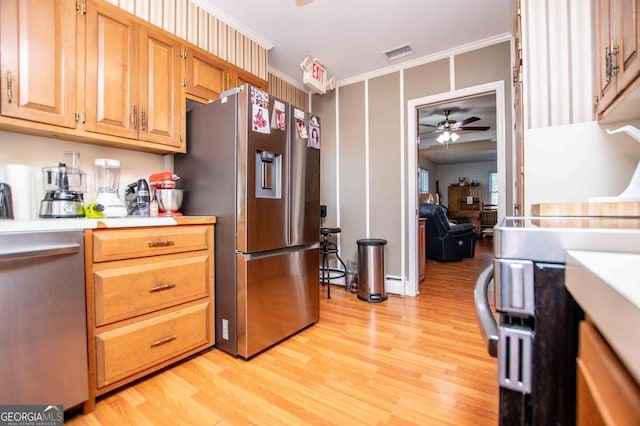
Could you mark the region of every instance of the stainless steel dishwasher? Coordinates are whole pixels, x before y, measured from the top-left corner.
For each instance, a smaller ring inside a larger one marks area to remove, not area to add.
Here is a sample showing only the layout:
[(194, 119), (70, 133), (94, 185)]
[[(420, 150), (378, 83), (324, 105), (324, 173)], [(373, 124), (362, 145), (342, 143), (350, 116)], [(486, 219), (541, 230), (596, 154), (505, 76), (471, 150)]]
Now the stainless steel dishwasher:
[(0, 404), (60, 404), (67, 409), (86, 401), (88, 397), (86, 310), (84, 275), (84, 243), (82, 230), (66, 231), (0, 233)]

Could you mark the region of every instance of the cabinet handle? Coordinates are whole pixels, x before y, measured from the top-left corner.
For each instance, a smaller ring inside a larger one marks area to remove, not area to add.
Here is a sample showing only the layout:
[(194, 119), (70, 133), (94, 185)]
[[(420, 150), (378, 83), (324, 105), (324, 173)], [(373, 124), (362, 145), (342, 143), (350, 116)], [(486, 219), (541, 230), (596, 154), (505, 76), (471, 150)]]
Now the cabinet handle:
[(134, 126), (134, 129), (137, 129), (138, 121), (138, 112), (137, 105), (134, 105), (133, 110), (133, 112), (131, 116), (131, 120)]
[(142, 108), (141, 118), (141, 122), (142, 130), (145, 131), (146, 131), (146, 117), (145, 108)]
[(176, 335), (171, 335), (155, 341), (150, 344), (150, 347), (153, 348), (170, 342), (176, 339)]
[(605, 63), (607, 79), (606, 81), (609, 82), (610, 80), (609, 76), (615, 76), (619, 68), (617, 62), (618, 46), (614, 45), (613, 39), (612, 41), (611, 39), (609, 47), (605, 47), (605, 55), (606, 53)]
[(7, 97), (8, 103), (12, 103), (12, 82), (11, 71), (7, 72)]
[(171, 246), (175, 244), (174, 241), (167, 240), (163, 240), (161, 241), (153, 241), (148, 243), (148, 247), (158, 247)]
[(150, 293), (157, 292), (170, 289), (176, 287), (176, 284), (172, 283), (168, 283), (166, 284), (160, 284), (153, 287), (149, 289), (149, 291)]

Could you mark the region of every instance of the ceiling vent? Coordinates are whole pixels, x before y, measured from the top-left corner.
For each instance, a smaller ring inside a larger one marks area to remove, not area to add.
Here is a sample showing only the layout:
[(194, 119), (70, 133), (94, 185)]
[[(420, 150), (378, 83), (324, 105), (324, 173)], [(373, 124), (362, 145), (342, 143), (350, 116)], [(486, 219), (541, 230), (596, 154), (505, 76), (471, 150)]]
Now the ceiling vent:
[(402, 46), (391, 49), (383, 52), (383, 53), (387, 58), (390, 61), (394, 60), (407, 55), (413, 54), (413, 50), (411, 48), (409, 44), (407, 44)]

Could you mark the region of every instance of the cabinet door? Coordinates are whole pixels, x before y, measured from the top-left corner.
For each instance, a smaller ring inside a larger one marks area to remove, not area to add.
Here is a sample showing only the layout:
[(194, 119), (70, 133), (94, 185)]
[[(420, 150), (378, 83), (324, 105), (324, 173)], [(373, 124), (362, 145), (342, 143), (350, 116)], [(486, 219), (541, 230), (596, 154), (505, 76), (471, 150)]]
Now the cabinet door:
[(187, 53), (186, 64), (186, 93), (208, 100), (215, 100), (219, 98), (221, 93), (227, 89), (227, 80), (229, 76), (228, 66), (225, 62), (206, 52), (196, 49), (190, 48)]
[(0, 0), (0, 64), (2, 81), (0, 93), (0, 115), (72, 128), (75, 124), (76, 92), (76, 20), (75, 1), (71, 0), (49, 1), (29, 0)]
[(450, 185), (448, 188), (447, 206), (448, 206), (450, 216), (454, 212), (456, 212), (458, 208), (460, 196), (460, 187), (457, 185)]
[(176, 147), (181, 147), (182, 119), (185, 115), (185, 107), (182, 80), (183, 61), (180, 55), (181, 43), (177, 40), (159, 31), (155, 31), (148, 27), (140, 27), (140, 60), (139, 64), (140, 76), (139, 104), (140, 124), (140, 130), (139, 139)]
[(579, 355), (577, 359), (577, 413), (576, 425), (581, 426), (610, 425), (640, 425), (640, 387), (595, 327), (588, 320), (580, 322), (579, 341)]
[(618, 0), (597, 0), (595, 5), (596, 21), (596, 60), (598, 68), (597, 79), (598, 112), (604, 111), (612, 102), (616, 95), (616, 81), (608, 72), (608, 53), (614, 40), (613, 26), (611, 25), (611, 21), (613, 14), (613, 2)]
[(620, 91), (624, 89), (640, 75), (640, 58), (638, 57), (640, 48), (640, 17), (638, 16), (640, 0), (617, 0), (615, 19), (616, 32), (618, 37), (617, 44), (619, 49), (618, 56), (619, 66), (617, 78), (617, 90)]
[[(524, 133), (523, 84), (522, 80), (523, 66), (522, 35), (521, 12), (516, 13), (515, 36), (515, 55), (513, 96), (514, 110), (513, 120), (514, 134), (514, 151), (515, 165), (513, 174), (515, 182), (515, 196), (512, 213), (516, 216), (520, 216), (524, 215), (523, 209), (524, 205)], [(516, 0), (516, 10), (521, 11), (521, 0)], [(507, 205), (507, 214), (510, 215), (510, 210), (511, 206)]]
[(268, 81), (262, 79), (250, 73), (239, 68), (235, 67), (232, 72), (231, 79), (231, 83), (230, 88), (237, 87), (241, 86), (247, 83), (251, 84), (263, 90), (268, 91)]
[(138, 95), (138, 80), (137, 35), (138, 27), (129, 16), (118, 8), (107, 3), (87, 0), (86, 31), (86, 130), (99, 133), (136, 139), (138, 135), (139, 116)]

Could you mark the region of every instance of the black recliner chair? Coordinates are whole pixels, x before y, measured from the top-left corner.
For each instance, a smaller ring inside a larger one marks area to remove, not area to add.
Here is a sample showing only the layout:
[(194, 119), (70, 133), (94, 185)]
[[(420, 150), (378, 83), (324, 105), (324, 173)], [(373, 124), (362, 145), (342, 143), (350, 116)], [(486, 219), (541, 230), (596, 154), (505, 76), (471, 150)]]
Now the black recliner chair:
[(441, 261), (457, 261), (467, 258), (473, 258), (475, 254), (475, 244), (476, 240), (475, 225), (468, 223), (451, 225), (444, 208), (436, 204), (421, 204), (419, 209), (420, 217), (427, 219), (426, 224), (426, 258)]

